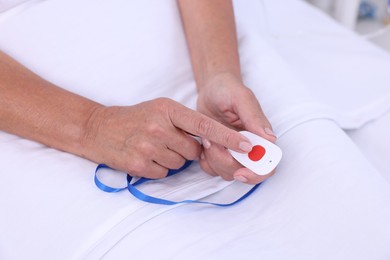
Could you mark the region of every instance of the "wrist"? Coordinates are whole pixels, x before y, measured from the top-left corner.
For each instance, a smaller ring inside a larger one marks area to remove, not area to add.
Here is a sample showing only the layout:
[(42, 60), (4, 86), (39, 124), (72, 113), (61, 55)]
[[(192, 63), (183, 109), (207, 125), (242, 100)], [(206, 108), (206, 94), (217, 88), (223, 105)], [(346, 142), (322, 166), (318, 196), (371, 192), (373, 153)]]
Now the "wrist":
[(206, 89), (215, 87), (226, 86), (231, 86), (240, 87), (244, 86), (242, 80), (240, 73), (229, 71), (222, 71), (224, 72), (220, 72), (210, 75), (206, 78), (200, 83), (199, 83), (197, 87), (199, 92)]
[(83, 157), (94, 161), (98, 160), (97, 155), (91, 152), (96, 150), (96, 146), (98, 139), (99, 130), (104, 123), (107, 118), (110, 118), (109, 114), (111, 110), (104, 106), (99, 104), (95, 104), (90, 107), (85, 115), (84, 123), (82, 124), (80, 134), (78, 139), (76, 151), (79, 151), (79, 155)]

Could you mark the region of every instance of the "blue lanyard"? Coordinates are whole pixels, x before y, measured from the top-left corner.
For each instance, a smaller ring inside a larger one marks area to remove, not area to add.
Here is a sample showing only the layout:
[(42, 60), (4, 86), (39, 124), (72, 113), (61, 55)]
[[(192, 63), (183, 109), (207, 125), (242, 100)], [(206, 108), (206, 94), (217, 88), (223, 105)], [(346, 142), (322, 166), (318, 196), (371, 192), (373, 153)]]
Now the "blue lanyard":
[[(245, 194), (235, 201), (225, 204), (196, 200), (191, 200), (175, 201), (167, 200), (147, 195), (136, 188), (139, 185), (148, 181), (152, 181), (152, 179), (145, 178), (141, 178), (135, 182), (131, 183), (133, 177), (127, 174), (127, 187), (117, 188), (113, 188), (104, 184), (98, 179), (97, 174), (100, 169), (111, 169), (107, 165), (99, 164), (96, 169), (94, 179), (96, 186), (103, 191), (110, 193), (114, 193), (122, 191), (126, 189), (134, 196), (138, 199), (142, 201), (155, 204), (170, 205), (183, 204), (188, 203), (207, 204), (211, 205), (224, 207), (233, 205), (243, 200), (253, 193), (259, 186), (260, 184), (255, 185)], [(192, 161), (187, 161), (180, 169), (168, 171), (168, 177), (178, 173), (182, 171), (191, 165)]]

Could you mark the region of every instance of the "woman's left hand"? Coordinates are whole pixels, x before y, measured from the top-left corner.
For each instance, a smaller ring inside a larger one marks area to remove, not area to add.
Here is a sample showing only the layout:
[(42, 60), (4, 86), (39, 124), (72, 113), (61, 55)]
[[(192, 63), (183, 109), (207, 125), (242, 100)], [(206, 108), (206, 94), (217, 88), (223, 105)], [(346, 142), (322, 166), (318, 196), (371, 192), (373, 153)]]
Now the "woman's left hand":
[[(262, 137), (272, 142), (276, 142), (276, 137), (271, 130), (272, 128), (268, 120), (264, 114), (256, 97), (250, 89), (243, 85), (242, 81), (232, 74), (227, 73), (220, 74), (199, 88), (199, 95), (197, 104), (198, 111), (222, 123), (223, 124), (236, 130), (246, 130)], [(236, 180), (250, 184), (255, 184), (263, 181), (274, 173), (274, 171), (264, 176), (257, 175), (237, 162), (230, 154), (226, 148), (220, 145), (211, 142), (208, 140), (202, 139), (204, 150), (201, 155), (200, 164), (203, 170), (211, 175), (220, 176), (226, 180)]]

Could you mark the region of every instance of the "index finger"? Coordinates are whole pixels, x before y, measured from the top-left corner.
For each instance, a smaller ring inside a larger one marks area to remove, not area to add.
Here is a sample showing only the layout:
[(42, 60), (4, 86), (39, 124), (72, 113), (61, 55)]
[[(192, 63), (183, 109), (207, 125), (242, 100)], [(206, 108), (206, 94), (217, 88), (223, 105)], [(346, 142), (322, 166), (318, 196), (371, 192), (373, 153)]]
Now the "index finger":
[(178, 104), (178, 106), (170, 110), (169, 113), (170, 118), (173, 125), (193, 135), (205, 138), (211, 141), (219, 144), (225, 147), (238, 152), (246, 153), (252, 151), (252, 145), (249, 140), (238, 132), (225, 126), (217, 121), (198, 112), (190, 109), (182, 105)]

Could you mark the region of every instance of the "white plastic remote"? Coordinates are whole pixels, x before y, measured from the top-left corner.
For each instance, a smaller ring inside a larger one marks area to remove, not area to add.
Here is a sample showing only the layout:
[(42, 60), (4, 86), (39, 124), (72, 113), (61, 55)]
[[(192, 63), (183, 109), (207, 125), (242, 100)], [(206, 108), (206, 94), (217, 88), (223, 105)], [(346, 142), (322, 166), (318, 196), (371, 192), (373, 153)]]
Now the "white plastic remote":
[(229, 149), (229, 151), (234, 158), (241, 164), (255, 173), (259, 175), (265, 175), (269, 173), (276, 168), (280, 161), (282, 157), (282, 152), (280, 148), (271, 142), (265, 139), (250, 132), (246, 131), (240, 131), (241, 134), (245, 136), (249, 139), (253, 146), (252, 151), (248, 153), (240, 153)]

